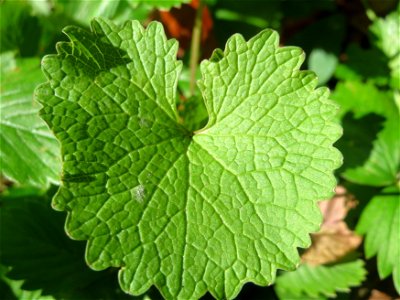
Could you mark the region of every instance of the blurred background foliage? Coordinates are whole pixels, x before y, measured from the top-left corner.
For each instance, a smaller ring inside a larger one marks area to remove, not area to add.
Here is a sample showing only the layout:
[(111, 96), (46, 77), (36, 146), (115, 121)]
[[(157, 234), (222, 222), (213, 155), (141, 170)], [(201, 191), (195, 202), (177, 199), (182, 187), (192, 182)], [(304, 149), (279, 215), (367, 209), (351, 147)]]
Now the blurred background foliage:
[[(65, 214), (53, 211), (50, 203), (59, 183), (61, 165), (59, 145), (37, 113), (40, 108), (33, 100), (33, 92), (36, 85), (44, 81), (40, 68), (40, 60), (43, 55), (55, 53), (55, 43), (67, 40), (61, 30), (71, 24), (89, 28), (91, 19), (98, 16), (109, 18), (120, 24), (131, 19), (137, 19), (145, 25), (154, 20), (162, 22), (169, 37), (178, 39), (180, 44), (178, 56), (184, 63), (178, 90), (177, 105), (181, 117), (191, 129), (200, 128), (208, 119), (199, 91), (191, 88), (191, 80), (198, 78), (197, 58), (191, 65), (195, 51), (199, 59), (209, 58), (215, 48), (223, 48), (226, 41), (233, 33), (240, 33), (247, 39), (268, 27), (280, 32), (281, 45), (301, 46), (307, 54), (303, 68), (313, 70), (318, 76), (320, 85), (327, 85), (332, 91), (331, 98), (339, 104), (338, 120), (342, 123), (344, 130), (343, 137), (335, 144), (344, 155), (344, 164), (337, 172), (339, 186), (335, 197), (329, 202), (320, 203), (324, 219), (321, 231), (313, 235), (313, 247), (302, 252), (302, 264), (297, 271), (279, 273), (275, 284), (269, 287), (260, 287), (250, 284), (245, 285), (237, 299), (363, 299), (376, 300), (395, 299), (400, 291), (400, 200), (399, 196), (400, 164), (400, 15), (399, 3), (395, 0), (204, 0), (102, 0), (95, 1), (60, 0), (2, 0), (0, 4), (1, 117), (0, 122), (0, 226), (0, 299), (159, 299), (161, 295), (154, 289), (139, 298), (122, 293), (117, 281), (117, 270), (111, 269), (96, 273), (87, 267), (84, 260), (85, 243), (69, 240), (63, 229)], [(200, 48), (193, 48), (193, 30), (196, 18), (201, 20)], [(203, 299), (212, 299), (208, 294)]]

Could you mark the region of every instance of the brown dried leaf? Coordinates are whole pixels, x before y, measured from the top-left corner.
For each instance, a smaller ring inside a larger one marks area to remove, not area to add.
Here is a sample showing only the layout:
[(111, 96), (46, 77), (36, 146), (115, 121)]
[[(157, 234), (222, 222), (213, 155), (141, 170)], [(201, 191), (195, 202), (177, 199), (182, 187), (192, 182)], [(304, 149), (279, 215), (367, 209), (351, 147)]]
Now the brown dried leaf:
[(392, 297), (387, 294), (375, 289), (373, 290), (372, 290), (371, 294), (368, 300), (400, 300), (400, 298), (393, 299)]
[(344, 187), (338, 186), (334, 197), (330, 200), (323, 201), (319, 203), (321, 211), (323, 215), (323, 222), (320, 231), (317, 233), (312, 235), (312, 245), (302, 256), (303, 263), (314, 265), (324, 264), (336, 261), (353, 251), (360, 245), (362, 238), (349, 229), (344, 221), (343, 221), (349, 210), (356, 205), (356, 201), (348, 194)]

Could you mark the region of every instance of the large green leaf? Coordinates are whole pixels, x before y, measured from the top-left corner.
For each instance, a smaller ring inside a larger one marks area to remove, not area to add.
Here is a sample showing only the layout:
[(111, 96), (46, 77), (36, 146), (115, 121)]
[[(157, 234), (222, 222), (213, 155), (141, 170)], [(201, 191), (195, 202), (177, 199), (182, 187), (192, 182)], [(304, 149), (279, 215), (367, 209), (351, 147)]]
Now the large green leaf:
[(395, 186), (384, 189), (382, 193), (371, 200), (363, 211), (359, 222), (356, 229), (358, 233), (366, 235), (365, 244), (365, 252), (367, 259), (377, 254), (378, 266), (378, 273), (382, 279), (393, 273), (393, 278), (396, 289), (400, 294), (400, 187)]
[(360, 285), (366, 276), (366, 272), (362, 259), (350, 262), (342, 263), (334, 265), (326, 265), (311, 266), (305, 264), (299, 267), (296, 271), (284, 273), (283, 275), (277, 277), (275, 288), (280, 300), (309, 299), (325, 299), (328, 297), (335, 297), (337, 292), (349, 292), (351, 287)]
[[(47, 186), (49, 182), (58, 183), (61, 164), (59, 157), (59, 147), (58, 143), (48, 128), (45, 122), (39, 118), (38, 113), (40, 105), (34, 102), (33, 95), (34, 89), (36, 85), (43, 81), (44, 77), (40, 69), (40, 64), (39, 59), (21, 59), (12, 64), (7, 63), (8, 67), (3, 66), (3, 60), (2, 58), (1, 89), (1, 93), (0, 108), (1, 112), (0, 129), (0, 172), (11, 179), (25, 185), (42, 186)], [(9, 61), (13, 58), (1, 56)]]
[[(395, 183), (400, 170), (400, 136), (399, 132), (400, 124), (400, 116), (399, 109), (395, 103), (393, 93), (381, 91), (371, 84), (367, 84), (356, 81), (349, 81), (338, 84), (331, 97), (341, 105), (340, 116), (344, 121), (347, 113), (353, 113), (356, 119), (372, 120), (370, 113), (380, 116), (374, 119), (380, 127), (381, 123), (383, 127), (378, 133), (375, 140), (372, 144), (371, 150), (365, 161), (358, 165), (347, 168), (343, 171), (342, 176), (350, 181), (360, 184), (375, 186), (384, 186), (391, 185)], [(361, 138), (365, 135), (369, 135), (372, 139), (372, 133), (377, 131), (373, 123), (364, 123), (357, 136), (353, 135), (354, 139), (350, 141), (354, 151), (365, 151), (364, 143), (358, 143), (356, 138)], [(344, 127), (344, 137), (346, 137), (348, 131), (352, 130), (352, 127)], [(350, 155), (344, 155), (345, 159), (345, 165), (349, 164), (354, 165), (350, 162), (346, 162), (346, 159), (352, 157), (351, 153)]]
[(58, 44), (58, 54), (45, 57), (41, 63), (49, 81), (36, 89), (37, 98), (44, 106), (41, 113), (61, 142), (64, 163), (62, 185), (53, 203), (57, 209), (68, 211), (67, 231), (74, 239), (88, 239), (86, 259), (94, 269), (122, 266), (119, 276), (122, 288), (133, 294), (141, 294), (154, 284), (168, 299), (197, 299), (208, 290), (217, 298), (233, 298), (245, 282), (250, 281), (263, 285), (273, 282), (277, 268), (294, 269), (299, 261), (296, 247), (310, 246), (309, 232), (317, 230), (321, 217), (315, 201), (331, 196), (336, 181), (331, 172), (341, 164), (341, 154), (331, 145), (341, 134), (341, 128), (333, 121), (337, 107), (329, 100), (327, 88), (315, 89), (318, 80), (312, 72), (298, 70), (305, 57), (302, 50), (294, 47), (278, 48), (278, 34), (270, 30), (264, 31), (247, 42), (239, 35), (233, 36), (228, 42), (223, 56), (213, 62), (205, 61), (201, 64), (202, 79), (199, 83), (209, 115), (207, 127), (192, 133), (178, 123), (175, 94), (181, 63), (176, 60), (177, 43), (173, 40), (167, 40), (160, 23), (151, 23), (146, 30), (136, 21), (117, 26), (108, 21), (97, 19), (92, 24), (92, 33), (72, 26), (64, 30), (72, 42)]

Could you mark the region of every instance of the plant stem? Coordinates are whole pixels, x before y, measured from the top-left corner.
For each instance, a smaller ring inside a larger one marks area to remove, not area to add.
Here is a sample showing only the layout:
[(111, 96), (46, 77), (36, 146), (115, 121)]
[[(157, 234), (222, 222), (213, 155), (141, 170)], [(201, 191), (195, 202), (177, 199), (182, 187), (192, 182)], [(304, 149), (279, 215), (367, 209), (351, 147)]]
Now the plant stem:
[(200, 55), (201, 37), (202, 29), (202, 20), (203, 4), (201, 0), (199, 0), (199, 4), (197, 9), (193, 28), (192, 33), (191, 45), (190, 52), (191, 50), (190, 59), (190, 93), (192, 97), (195, 93), (196, 85), (196, 73), (199, 59)]

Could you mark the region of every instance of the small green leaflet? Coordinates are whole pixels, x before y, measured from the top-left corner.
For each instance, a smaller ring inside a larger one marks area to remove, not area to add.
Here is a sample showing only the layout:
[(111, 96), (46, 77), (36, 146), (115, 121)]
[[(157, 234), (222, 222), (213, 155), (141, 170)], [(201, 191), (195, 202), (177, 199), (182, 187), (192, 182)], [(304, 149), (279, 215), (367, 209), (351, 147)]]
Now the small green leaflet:
[(329, 297), (335, 297), (337, 292), (349, 292), (351, 287), (360, 285), (365, 278), (367, 273), (364, 267), (364, 263), (361, 259), (349, 262), (336, 264), (331, 266), (325, 265), (312, 266), (305, 264), (300, 266), (296, 271), (285, 273), (277, 278), (275, 286), (275, 290), (280, 300), (325, 299)]
[(364, 209), (356, 229), (357, 233), (366, 235), (365, 244), (365, 252), (367, 259), (377, 255), (378, 273), (383, 280), (393, 272), (393, 279), (396, 289), (400, 294), (400, 188), (392, 186), (383, 190), (382, 193), (372, 199)]
[[(0, 124), (0, 172), (7, 177), (23, 185), (41, 187), (48, 186), (50, 182), (54, 183), (58, 183), (61, 166), (59, 156), (59, 147), (58, 143), (45, 123), (37, 115), (41, 105), (34, 102), (33, 93), (35, 86), (43, 81), (44, 77), (40, 69), (40, 60), (31, 58), (14, 60), (14, 58), (4, 56), (10, 53), (6, 53), (1, 56), (2, 65), (1, 68), (1, 92), (0, 109), (1, 113)], [(3, 65), (3, 59), (9, 63), (9, 65)]]
[(46, 56), (41, 62), (48, 81), (37, 88), (36, 97), (44, 105), (41, 114), (62, 144), (63, 166), (62, 185), (53, 203), (56, 209), (69, 211), (66, 227), (70, 237), (88, 241), (86, 259), (92, 268), (100, 270), (112, 266), (121, 267), (119, 278), (122, 289), (137, 296), (155, 285), (167, 299), (197, 299), (208, 291), (217, 299), (234, 298), (247, 281), (266, 286), (274, 281), (277, 268), (291, 270), (299, 263), (297, 247), (308, 247), (310, 243), (309, 233), (318, 229), (321, 219), (316, 201), (330, 197), (336, 182), (332, 171), (341, 165), (341, 155), (332, 145), (341, 134), (341, 128), (333, 119), (338, 108), (327, 98), (329, 94), (326, 88), (315, 89), (318, 80), (312, 71), (298, 71), (305, 57), (302, 50), (295, 47), (278, 48), (278, 33), (267, 29), (247, 42), (239, 34), (230, 38), (220, 60), (201, 62), (202, 79), (198, 82), (210, 119), (204, 128), (192, 132), (179, 124), (175, 105), (177, 82), (182, 63), (176, 60), (177, 41), (166, 39), (162, 26), (154, 21), (145, 30), (136, 20), (120, 26), (102, 19), (92, 21), (92, 32), (69, 26), (64, 31), (72, 42), (57, 44), (58, 55)]

